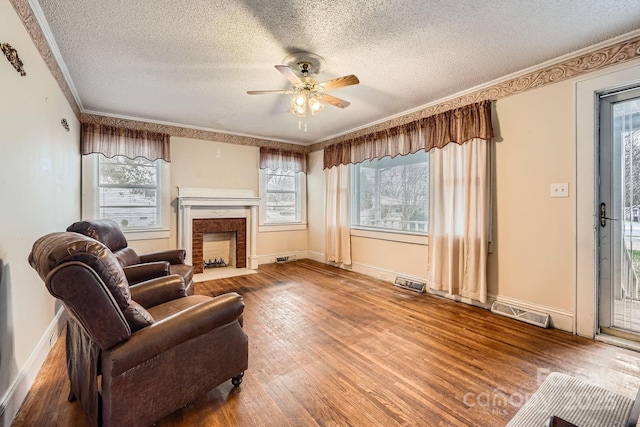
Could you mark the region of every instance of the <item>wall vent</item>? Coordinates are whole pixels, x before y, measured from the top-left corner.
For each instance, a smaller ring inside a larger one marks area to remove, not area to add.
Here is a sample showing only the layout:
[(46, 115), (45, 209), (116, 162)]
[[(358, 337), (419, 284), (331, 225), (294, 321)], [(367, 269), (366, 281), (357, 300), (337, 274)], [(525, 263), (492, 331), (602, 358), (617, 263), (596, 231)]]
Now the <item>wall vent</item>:
[(491, 312), (541, 327), (548, 328), (550, 319), (550, 315), (549, 314), (537, 312), (521, 308), (496, 301), (491, 305)]
[(424, 293), (425, 291), (425, 283), (406, 278), (401, 277), (397, 276), (395, 280), (394, 285), (402, 288), (410, 290), (415, 292)]
[(282, 263), (296, 260), (296, 255), (287, 255), (289, 256), (284, 256), (276, 257), (276, 263)]

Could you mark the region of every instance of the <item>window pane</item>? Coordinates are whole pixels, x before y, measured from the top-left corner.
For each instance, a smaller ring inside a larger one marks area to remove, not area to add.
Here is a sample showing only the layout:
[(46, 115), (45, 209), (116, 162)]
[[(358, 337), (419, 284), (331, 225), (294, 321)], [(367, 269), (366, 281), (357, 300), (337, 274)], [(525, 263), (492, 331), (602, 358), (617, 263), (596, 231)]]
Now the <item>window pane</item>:
[(266, 203), (267, 207), (280, 206), (286, 206), (295, 208), (296, 202), (296, 193), (267, 193), (267, 198)]
[(428, 154), (424, 152), (419, 152), (414, 154), (364, 162), (354, 166), (354, 177), (352, 215), (352, 223), (359, 226), (392, 230), (426, 233), (427, 229), (429, 186), (429, 177)]
[(290, 171), (286, 172), (278, 171), (267, 169), (265, 172), (265, 195), (264, 199), (265, 209), (264, 223), (288, 223), (300, 221), (300, 201), (298, 184), (299, 178), (295, 173)]
[(126, 208), (120, 207), (116, 208), (102, 207), (100, 209), (100, 214), (101, 218), (108, 218), (114, 220), (123, 228), (150, 227), (160, 226), (159, 217), (156, 207), (132, 207)]
[(132, 160), (121, 156), (108, 159), (100, 155), (99, 160), (98, 180), (99, 184), (98, 193), (99, 212), (100, 218), (114, 219), (122, 228), (155, 228), (161, 226), (161, 222), (159, 206), (158, 179), (159, 169), (158, 162), (152, 162), (146, 159), (140, 158)]
[(275, 174), (267, 173), (266, 178), (266, 188), (267, 192), (276, 191), (296, 191), (296, 176), (291, 172), (287, 174)]
[(112, 185), (123, 184), (129, 186), (157, 186), (157, 168), (155, 164), (146, 159), (139, 158), (132, 160), (120, 156), (108, 159), (101, 156), (100, 160), (99, 185)]

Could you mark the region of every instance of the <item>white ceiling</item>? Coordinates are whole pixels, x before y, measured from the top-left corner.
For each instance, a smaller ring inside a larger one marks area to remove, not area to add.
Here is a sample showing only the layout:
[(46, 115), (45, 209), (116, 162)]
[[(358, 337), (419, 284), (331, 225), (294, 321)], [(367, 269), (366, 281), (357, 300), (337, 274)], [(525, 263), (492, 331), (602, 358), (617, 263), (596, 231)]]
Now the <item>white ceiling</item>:
[[(303, 144), (321, 141), (433, 102), (447, 96), (640, 28), (640, 0), (317, 0), (255, 1), (245, 0), (38, 0), (62, 59), (61, 68), (68, 72), (68, 80), (82, 111), (166, 123)], [(325, 57), (325, 68), (317, 77), (320, 82), (353, 73), (362, 83), (334, 90), (330, 94), (352, 102), (344, 111), (328, 104), (318, 116), (306, 118), (307, 131), (298, 129), (298, 118), (288, 112), (291, 95), (247, 95), (246, 90), (288, 89), (290, 83), (273, 67), (291, 53), (305, 51)]]

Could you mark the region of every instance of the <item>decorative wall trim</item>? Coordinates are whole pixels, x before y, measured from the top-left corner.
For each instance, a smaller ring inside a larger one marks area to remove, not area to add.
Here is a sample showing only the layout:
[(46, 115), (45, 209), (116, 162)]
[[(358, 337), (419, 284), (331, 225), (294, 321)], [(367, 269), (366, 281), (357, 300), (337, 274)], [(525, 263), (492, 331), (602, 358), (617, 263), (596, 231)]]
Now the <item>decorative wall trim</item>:
[(164, 133), (170, 134), (171, 136), (198, 139), (240, 145), (259, 147), (265, 147), (306, 153), (308, 150), (308, 146), (263, 139), (259, 138), (205, 130), (158, 123), (147, 122), (129, 119), (85, 113), (82, 113), (79, 118), (81, 123), (87, 123), (101, 125), (105, 125), (130, 129)]
[(471, 93), (460, 96), (396, 118), (309, 146), (309, 152), (322, 150), (327, 146), (349, 139), (384, 130), (466, 105), (486, 100), (497, 100), (527, 91), (545, 86), (636, 59), (640, 57), (640, 36), (636, 36), (626, 40), (563, 60), (557, 63), (548, 65), (536, 70), (500, 82)]
[(9, 0), (27, 30), (37, 49), (63, 93), (77, 118), (80, 118), (80, 109), (73, 95), (55, 58), (49, 45), (28, 1), (29, 0)]

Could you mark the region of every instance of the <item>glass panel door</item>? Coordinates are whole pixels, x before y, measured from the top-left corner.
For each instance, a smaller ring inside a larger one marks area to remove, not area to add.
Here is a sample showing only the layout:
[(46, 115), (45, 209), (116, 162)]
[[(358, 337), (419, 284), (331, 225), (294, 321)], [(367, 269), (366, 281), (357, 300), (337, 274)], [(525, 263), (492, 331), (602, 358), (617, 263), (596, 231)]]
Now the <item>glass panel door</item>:
[(640, 89), (636, 88), (613, 93), (603, 94), (600, 99), (599, 171), (600, 179), (598, 215), (599, 247), (599, 323), (601, 328), (610, 333), (615, 330), (640, 334), (640, 293), (638, 277), (640, 276)]

